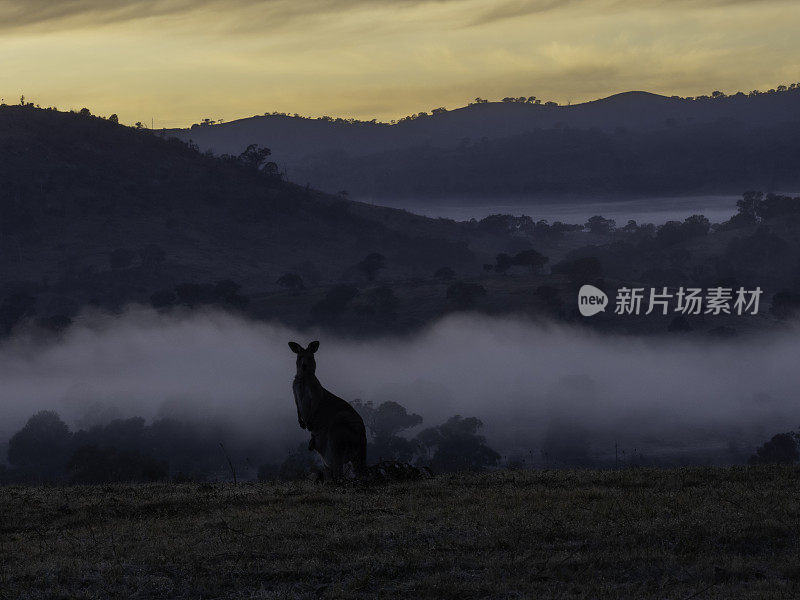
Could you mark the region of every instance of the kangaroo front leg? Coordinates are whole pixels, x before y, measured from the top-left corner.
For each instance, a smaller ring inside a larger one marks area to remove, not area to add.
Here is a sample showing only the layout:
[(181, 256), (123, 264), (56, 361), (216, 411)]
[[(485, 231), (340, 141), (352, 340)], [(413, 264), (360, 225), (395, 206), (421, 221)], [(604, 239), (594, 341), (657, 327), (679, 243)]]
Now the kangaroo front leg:
[(331, 482), (337, 482), (341, 480), (343, 476), (343, 466), (341, 462), (334, 462), (329, 468), (329, 477)]

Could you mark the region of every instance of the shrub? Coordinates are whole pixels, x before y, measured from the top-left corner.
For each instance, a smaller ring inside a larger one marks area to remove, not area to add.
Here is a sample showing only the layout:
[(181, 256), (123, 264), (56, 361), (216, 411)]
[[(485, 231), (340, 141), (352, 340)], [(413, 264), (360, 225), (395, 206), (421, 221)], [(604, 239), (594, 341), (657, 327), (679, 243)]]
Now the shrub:
[(45, 410), (37, 413), (30, 417), (24, 427), (12, 436), (8, 449), (8, 462), (17, 467), (34, 467), (46, 474), (53, 474), (58, 471), (64, 462), (64, 457), (71, 440), (72, 435), (69, 429), (56, 412)]
[(391, 459), (407, 462), (411, 460), (415, 453), (416, 445), (410, 440), (399, 435), (403, 431), (413, 428), (422, 423), (422, 418), (419, 414), (409, 413), (401, 404), (391, 401), (385, 402), (376, 407), (370, 402), (363, 403), (357, 400), (352, 403), (364, 420), (370, 439), (368, 443), (368, 455), (370, 461)]
[(800, 459), (800, 453), (798, 450), (798, 434), (794, 432), (775, 434), (772, 438), (757, 449), (755, 454), (750, 457), (749, 464), (793, 464)]
[(423, 462), (429, 462), (432, 469), (436, 471), (478, 471), (497, 464), (500, 459), (500, 455), (485, 444), (485, 438), (477, 433), (483, 424), (480, 420), (474, 417), (462, 418), (459, 414), (449, 419), (441, 425), (423, 430), (415, 439), (418, 443), (423, 453), (421, 457)]
[(589, 231), (590, 233), (598, 235), (606, 235), (613, 231), (616, 225), (615, 219), (607, 219), (598, 215), (589, 218), (585, 226)]
[(533, 249), (528, 250), (524, 250), (515, 255), (512, 260), (512, 264), (520, 266), (526, 266), (530, 268), (531, 272), (535, 272), (542, 268), (550, 259)]

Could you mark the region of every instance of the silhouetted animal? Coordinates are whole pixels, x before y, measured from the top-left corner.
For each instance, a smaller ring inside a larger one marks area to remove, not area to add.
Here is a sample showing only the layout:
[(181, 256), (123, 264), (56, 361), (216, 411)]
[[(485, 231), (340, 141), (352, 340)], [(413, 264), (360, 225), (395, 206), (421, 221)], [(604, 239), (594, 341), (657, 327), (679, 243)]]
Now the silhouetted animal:
[(312, 341), (306, 349), (294, 342), (289, 342), (290, 349), (297, 354), (297, 371), (292, 386), (300, 427), (310, 431), (312, 435), (308, 450), (316, 450), (325, 464), (325, 480), (335, 480), (341, 478), (344, 465), (350, 461), (356, 474), (360, 476), (366, 471), (366, 432), (363, 419), (349, 403), (323, 388), (315, 374), (316, 366), (314, 354), (319, 347), (319, 341)]

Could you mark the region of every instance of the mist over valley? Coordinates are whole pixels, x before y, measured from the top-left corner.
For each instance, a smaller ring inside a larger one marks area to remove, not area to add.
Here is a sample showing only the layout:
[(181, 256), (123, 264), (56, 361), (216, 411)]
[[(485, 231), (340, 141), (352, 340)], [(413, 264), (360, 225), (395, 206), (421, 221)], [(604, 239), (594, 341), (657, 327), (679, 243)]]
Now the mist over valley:
[[(632, 464), (727, 464), (744, 460), (775, 431), (797, 427), (800, 417), (793, 392), (800, 383), (794, 361), (799, 351), (795, 329), (741, 340), (697, 341), (607, 335), (555, 325), (543, 325), (519, 318), (496, 318), (467, 314), (449, 317), (410, 337), (358, 340), (319, 334), (318, 375), (323, 384), (343, 398), (380, 405), (391, 401), (422, 417), (422, 423), (402, 435), (410, 437), (455, 415), (480, 418), (488, 444), (508, 463), (546, 466)], [(254, 476), (259, 464), (248, 464), (247, 448), (259, 447), (261, 461), (279, 463), (303, 441), (304, 433), (296, 426), (291, 389), (295, 363), (286, 341), (315, 339), (318, 332), (293, 330), (277, 324), (261, 323), (216, 311), (168, 315), (133, 306), (117, 317), (85, 314), (60, 340), (44, 342), (22, 336), (5, 340), (0, 348), (2, 428), (5, 441), (40, 410), (55, 410), (72, 431), (107, 425), (111, 420), (143, 417), (147, 423), (168, 417), (202, 430), (211, 422), (221, 425), (212, 447), (223, 442), (242, 472)], [(219, 470), (205, 475), (225, 476), (224, 455), (219, 453)]]

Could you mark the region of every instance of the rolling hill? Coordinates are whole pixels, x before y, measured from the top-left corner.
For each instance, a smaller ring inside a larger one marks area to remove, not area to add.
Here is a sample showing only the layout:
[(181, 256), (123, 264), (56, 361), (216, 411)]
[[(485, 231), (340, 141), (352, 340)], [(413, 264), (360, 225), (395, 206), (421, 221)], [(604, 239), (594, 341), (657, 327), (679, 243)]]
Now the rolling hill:
[[(568, 319), (575, 297), (568, 276), (531, 272), (507, 276), (493, 267), (497, 254), (536, 249), (554, 266), (566, 258), (599, 257), (609, 282), (638, 280), (648, 269), (654, 284), (666, 284), (667, 273), (680, 284), (697, 281), (710, 286), (725, 278), (761, 285), (770, 295), (794, 284), (792, 268), (797, 224), (785, 217), (769, 223), (773, 234), (757, 236), (758, 223), (670, 246), (659, 244), (655, 230), (633, 228), (644, 239), (641, 249), (628, 239), (626, 229), (603, 236), (511, 217), (491, 217), (482, 221), (461, 223), (348, 200), (294, 184), (253, 165), (252, 155), (214, 157), (176, 139), (163, 138), (84, 113), (63, 113), (26, 106), (1, 106), (0, 119), (0, 336), (33, 318), (58, 329), (88, 305), (114, 312), (131, 303), (153, 304), (156, 308), (218, 306), (245, 311), (250, 318), (284, 322), (294, 327), (325, 326), (353, 335), (412, 331), (464, 305), (492, 314), (525, 313), (538, 317)], [(725, 150), (730, 141), (718, 131), (715, 149), (703, 151), (722, 168), (739, 169), (741, 175), (763, 164), (789, 173), (798, 163), (791, 151), (793, 130), (788, 128), (751, 141), (751, 156), (745, 164), (729, 163)], [(460, 178), (438, 181), (472, 183), (476, 174), (497, 169), (511, 185), (526, 174), (513, 148), (494, 166), (486, 164), (480, 152), (537, 134), (525, 134), (453, 153), (452, 167), (462, 169)], [(596, 169), (585, 171), (583, 183), (602, 188), (603, 166), (623, 165), (633, 182), (647, 183), (640, 165), (616, 159), (602, 131), (573, 130), (604, 151), (591, 155)], [(768, 253), (749, 259), (736, 253), (735, 238), (747, 234)], [(688, 175), (702, 177), (704, 164), (691, 162), (695, 149), (667, 136), (662, 144), (680, 144)], [(571, 132), (548, 129), (548, 152), (570, 152)], [(377, 277), (372, 277), (358, 266), (373, 252), (386, 257)], [(286, 272), (301, 276), (304, 287), (277, 284)], [(421, 181), (396, 171), (395, 189)], [(782, 158), (771, 161), (757, 152), (768, 143)], [(775, 244), (784, 254), (780, 269), (771, 269)], [(645, 331), (665, 331), (669, 323), (645, 322)], [(481, 300), (460, 297), (464, 282)], [(677, 269), (672, 258), (678, 246), (686, 256)], [(619, 255), (640, 256), (643, 261), (621, 261)], [(423, 153), (417, 158), (416, 168), (427, 169)]]
[[(797, 169), (777, 173), (768, 167), (741, 172), (740, 165), (758, 154), (768, 163), (785, 155), (786, 148), (771, 149), (773, 136), (792, 153), (799, 151), (794, 132), (800, 119), (800, 87), (778, 92), (713, 98), (687, 99), (634, 91), (568, 107), (516, 102), (477, 103), (451, 111), (436, 111), (392, 124), (270, 115), (180, 130), (164, 130), (160, 134), (188, 140), (217, 154), (241, 152), (248, 144), (257, 143), (270, 147), (277, 163), (293, 180), (333, 192), (345, 190), (364, 198), (458, 195), (496, 196), (569, 193), (586, 195), (608, 193), (647, 194), (730, 191), (774, 185), (796, 185), (800, 180)], [(724, 146), (724, 169), (697, 159), (704, 154), (713, 158), (718, 146)], [(688, 177), (681, 175), (687, 162), (700, 172)], [(463, 153), (480, 153), (479, 164), (471, 164)], [(754, 139), (764, 147), (751, 148)], [(686, 147), (698, 149), (687, 155)], [(654, 173), (658, 180), (649, 184)]]
[(177, 140), (167, 140), (87, 114), (65, 113), (26, 106), (1, 106), (0, 119), (0, 298), (20, 293), (38, 296), (38, 315), (69, 314), (88, 303), (110, 308), (132, 301), (147, 301), (154, 292), (183, 283), (200, 283), (231, 279), (251, 290), (268, 289), (285, 270), (314, 270), (319, 281), (337, 281), (369, 253), (377, 252), (385, 255), (387, 271), (396, 277), (412, 276), (444, 264), (465, 270), (480, 267), (468, 245), (470, 232), (452, 221), (426, 219), (406, 212), (359, 204), (290, 183), (234, 158), (222, 159), (203, 154)]

